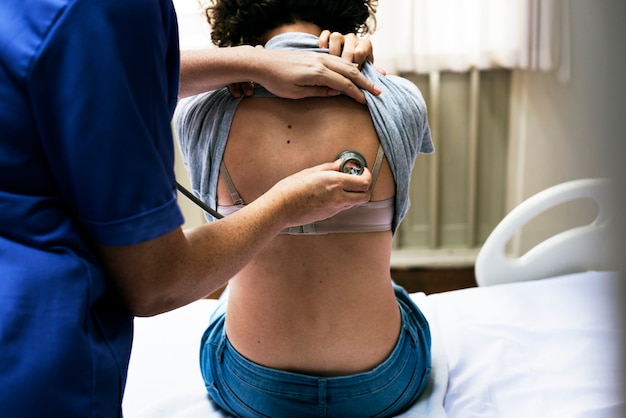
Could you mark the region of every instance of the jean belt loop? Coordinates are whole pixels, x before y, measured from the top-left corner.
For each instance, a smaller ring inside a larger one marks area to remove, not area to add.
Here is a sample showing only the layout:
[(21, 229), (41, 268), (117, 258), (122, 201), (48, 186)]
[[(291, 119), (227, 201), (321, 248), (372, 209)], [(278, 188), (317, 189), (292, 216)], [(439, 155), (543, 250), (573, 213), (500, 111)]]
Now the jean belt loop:
[(215, 354), (219, 362), (222, 363), (223, 361), (224, 354), (223, 354), (226, 347), (226, 336), (227, 335), (223, 334), (219, 341), (219, 343), (216, 348), (216, 352)]
[(411, 341), (412, 346), (415, 347), (418, 345), (419, 337), (414, 327), (412, 326), (415, 318), (412, 318), (411, 312), (406, 305), (401, 301), (398, 302), (401, 304), (401, 311), (402, 327), (406, 332)]

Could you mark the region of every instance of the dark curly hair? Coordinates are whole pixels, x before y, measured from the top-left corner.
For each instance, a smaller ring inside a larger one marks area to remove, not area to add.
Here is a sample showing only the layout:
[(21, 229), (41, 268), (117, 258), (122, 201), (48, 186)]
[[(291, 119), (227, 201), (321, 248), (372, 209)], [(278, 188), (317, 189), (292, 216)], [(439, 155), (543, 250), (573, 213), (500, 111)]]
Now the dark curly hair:
[(313, 23), (324, 29), (344, 34), (353, 33), (363, 35), (373, 33), (376, 22), (374, 16), (378, 1), (374, 0), (210, 0), (205, 12), (211, 28), (211, 37), (214, 44), (221, 47), (244, 45), (256, 45), (260, 43), (259, 38), (267, 31), (284, 24), (293, 23), (298, 20)]

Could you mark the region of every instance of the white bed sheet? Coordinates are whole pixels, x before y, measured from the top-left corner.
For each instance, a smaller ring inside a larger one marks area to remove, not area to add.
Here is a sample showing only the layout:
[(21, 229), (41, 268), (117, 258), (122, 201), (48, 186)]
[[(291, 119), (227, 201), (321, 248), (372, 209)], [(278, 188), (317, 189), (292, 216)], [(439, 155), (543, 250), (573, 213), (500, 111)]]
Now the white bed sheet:
[[(462, 290), (426, 296), (421, 292), (411, 295), (429, 319), (433, 336), (433, 372), (427, 391), (413, 407), (401, 416), (456, 417), (624, 417), (624, 399), (621, 382), (621, 314), (615, 301), (615, 294), (620, 290), (618, 274), (606, 272), (591, 272), (538, 281)], [(199, 341), (216, 300), (201, 300), (174, 311), (151, 318), (136, 318), (135, 336), (123, 406), (125, 418), (209, 417), (214, 418), (228, 417), (208, 400), (198, 367)]]
[(449, 417), (583, 417), (605, 418), (624, 417), (624, 399), (621, 364), (622, 346), (622, 313), (617, 301), (621, 291), (620, 278), (616, 273), (592, 272), (536, 281), (467, 289), (428, 296), (435, 309), (434, 315), (445, 347), (449, 376), (444, 405)]

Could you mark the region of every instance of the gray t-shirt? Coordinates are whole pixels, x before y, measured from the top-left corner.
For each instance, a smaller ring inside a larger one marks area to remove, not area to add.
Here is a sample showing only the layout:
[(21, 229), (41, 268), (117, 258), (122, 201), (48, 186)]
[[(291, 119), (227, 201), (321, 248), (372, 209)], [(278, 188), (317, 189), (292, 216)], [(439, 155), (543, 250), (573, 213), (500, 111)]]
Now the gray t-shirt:
[[(411, 82), (403, 78), (391, 75), (383, 76), (369, 63), (365, 63), (362, 70), (363, 74), (383, 91), (378, 97), (365, 91), (367, 105), (384, 152), (390, 164), (396, 184), (395, 207), (392, 229), (394, 233), (408, 211), (409, 205), (409, 184), (413, 165), (419, 152), (428, 154), (434, 151), (427, 119), (426, 105), (419, 89)], [(233, 98), (226, 87), (180, 100), (174, 115), (174, 126), (185, 165), (190, 175), (193, 193), (211, 207), (216, 208), (217, 183), (222, 159), (233, 117), (242, 98)], [(303, 33), (283, 33), (273, 38), (264, 46), (268, 49), (307, 50), (323, 53), (329, 52), (318, 47), (318, 37)], [(255, 91), (255, 96), (273, 95), (258, 85)], [(209, 220), (214, 219), (207, 214)]]

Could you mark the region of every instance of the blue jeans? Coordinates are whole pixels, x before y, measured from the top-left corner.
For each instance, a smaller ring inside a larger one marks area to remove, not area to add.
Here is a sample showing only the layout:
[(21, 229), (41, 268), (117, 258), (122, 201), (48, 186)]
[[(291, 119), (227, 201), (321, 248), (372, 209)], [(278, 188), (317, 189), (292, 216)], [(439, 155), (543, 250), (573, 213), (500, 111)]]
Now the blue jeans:
[(202, 339), (200, 354), (201, 371), (208, 391), (212, 399), (227, 412), (241, 418), (254, 417), (290, 418), (297, 417), (389, 417), (402, 412), (415, 402), (425, 387), (430, 373), (430, 356), (431, 338), (428, 324), (422, 313), (401, 287), (393, 285), (401, 313), (402, 327), (397, 343), (388, 358), (372, 370), (347, 376), (331, 377), (312, 376), (269, 368), (247, 360), (232, 347), (224, 331), (224, 320), (225, 300), (212, 317), (212, 321)]

